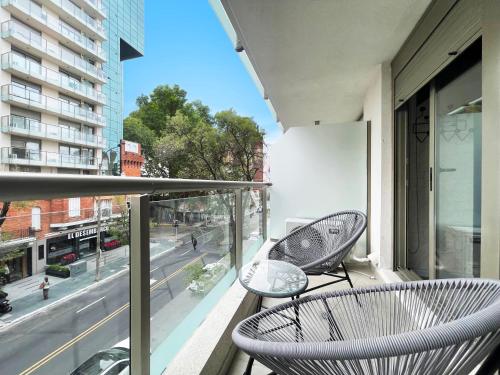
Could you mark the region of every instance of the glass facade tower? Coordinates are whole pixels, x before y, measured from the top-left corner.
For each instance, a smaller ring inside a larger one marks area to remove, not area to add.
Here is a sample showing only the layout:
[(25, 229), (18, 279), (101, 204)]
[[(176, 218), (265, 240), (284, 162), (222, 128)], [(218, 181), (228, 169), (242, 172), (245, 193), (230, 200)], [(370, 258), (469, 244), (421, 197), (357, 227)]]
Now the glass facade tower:
[(107, 39), (103, 43), (103, 48), (108, 59), (104, 66), (104, 70), (107, 80), (103, 90), (109, 100), (103, 110), (107, 123), (104, 133), (108, 149), (118, 145), (123, 136), (123, 61), (142, 56), (144, 52), (144, 0), (105, 0), (106, 16), (104, 23)]

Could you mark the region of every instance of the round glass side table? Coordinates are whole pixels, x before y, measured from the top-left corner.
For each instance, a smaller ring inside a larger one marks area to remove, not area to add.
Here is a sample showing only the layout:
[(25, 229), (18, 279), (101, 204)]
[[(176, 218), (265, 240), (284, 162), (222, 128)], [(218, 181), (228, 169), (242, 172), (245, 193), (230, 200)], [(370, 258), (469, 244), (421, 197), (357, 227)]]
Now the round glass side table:
[[(262, 309), (262, 303), (263, 297), (278, 298), (291, 298), (292, 300), (306, 290), (308, 283), (307, 275), (298, 267), (292, 264), (286, 262), (274, 260), (257, 260), (242, 267), (239, 273), (239, 279), (241, 284), (248, 290), (258, 296), (256, 313)], [(254, 358), (250, 357), (244, 375), (251, 375)], [(295, 314), (295, 320), (300, 327), (299, 313), (298, 308)]]

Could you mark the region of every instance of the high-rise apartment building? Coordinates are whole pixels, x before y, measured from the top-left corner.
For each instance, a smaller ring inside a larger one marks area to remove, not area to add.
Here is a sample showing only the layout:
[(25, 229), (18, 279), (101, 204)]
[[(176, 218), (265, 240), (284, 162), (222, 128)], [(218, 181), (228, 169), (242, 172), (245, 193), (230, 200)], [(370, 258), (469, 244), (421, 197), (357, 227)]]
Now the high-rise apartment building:
[(1, 31), (1, 71), (0, 75), (1, 99), (0, 171), (21, 171), (96, 174), (104, 151), (119, 144), (122, 137), (122, 86), (122, 60), (143, 55), (143, 0), (110, 0), (106, 1), (92, 0), (3, 0), (0, 11)]
[[(0, 172), (18, 171), (25, 172), (88, 174), (106, 173), (113, 168), (109, 163), (111, 152), (115, 157), (113, 161), (119, 166), (120, 144), (123, 134), (123, 80), (122, 61), (143, 55), (144, 46), (144, 0), (1, 0), (0, 15), (1, 32), (0, 45), (1, 64), (0, 79)], [(23, 268), (22, 275), (29, 275), (42, 267), (51, 259), (56, 260), (64, 253), (61, 248), (78, 254), (83, 246), (92, 252), (96, 247), (95, 234), (89, 245), (79, 241), (69, 247), (65, 244), (73, 231), (91, 230), (96, 224), (95, 204), (91, 198), (62, 200), (30, 203), (12, 208), (9, 213), (10, 219), (0, 229), (0, 255), (11, 250), (5, 238), (24, 237), (26, 244), (15, 243), (16, 249), (26, 248), (24, 257), (15, 268)], [(59, 245), (56, 238), (64, 239)], [(57, 214), (45, 211), (62, 211)]]

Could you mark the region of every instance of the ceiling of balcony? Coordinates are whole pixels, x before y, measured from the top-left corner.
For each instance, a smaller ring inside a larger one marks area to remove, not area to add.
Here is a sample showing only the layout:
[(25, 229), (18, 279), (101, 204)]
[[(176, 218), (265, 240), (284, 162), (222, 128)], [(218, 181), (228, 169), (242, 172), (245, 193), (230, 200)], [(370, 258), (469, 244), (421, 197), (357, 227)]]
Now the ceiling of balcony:
[(377, 65), (393, 58), (431, 1), (426, 0), (220, 0), (264, 88), (266, 96), (270, 99), (279, 120), (285, 129), (294, 126), (313, 125), (315, 120), (320, 120), (322, 124), (346, 122), (356, 120), (361, 114), (365, 92), (374, 78)]

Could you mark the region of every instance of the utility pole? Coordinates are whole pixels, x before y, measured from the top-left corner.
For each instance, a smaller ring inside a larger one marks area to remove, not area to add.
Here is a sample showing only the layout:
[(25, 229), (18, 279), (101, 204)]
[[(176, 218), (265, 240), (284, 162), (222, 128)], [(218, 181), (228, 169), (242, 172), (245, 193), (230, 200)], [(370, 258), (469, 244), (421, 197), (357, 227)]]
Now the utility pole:
[[(96, 197), (97, 203), (97, 224), (96, 233), (97, 237), (96, 254), (96, 268), (95, 281), (99, 281), (101, 276), (100, 273), (100, 264), (102, 252), (101, 245), (101, 222), (102, 214), (101, 216), (102, 201), (100, 196)], [(102, 155), (99, 163), (98, 174), (99, 176), (102, 175), (103, 155)], [(105, 155), (112, 150), (121, 146), (119, 145), (110, 148), (102, 153)], [(109, 158), (108, 160), (108, 168), (109, 166)]]

